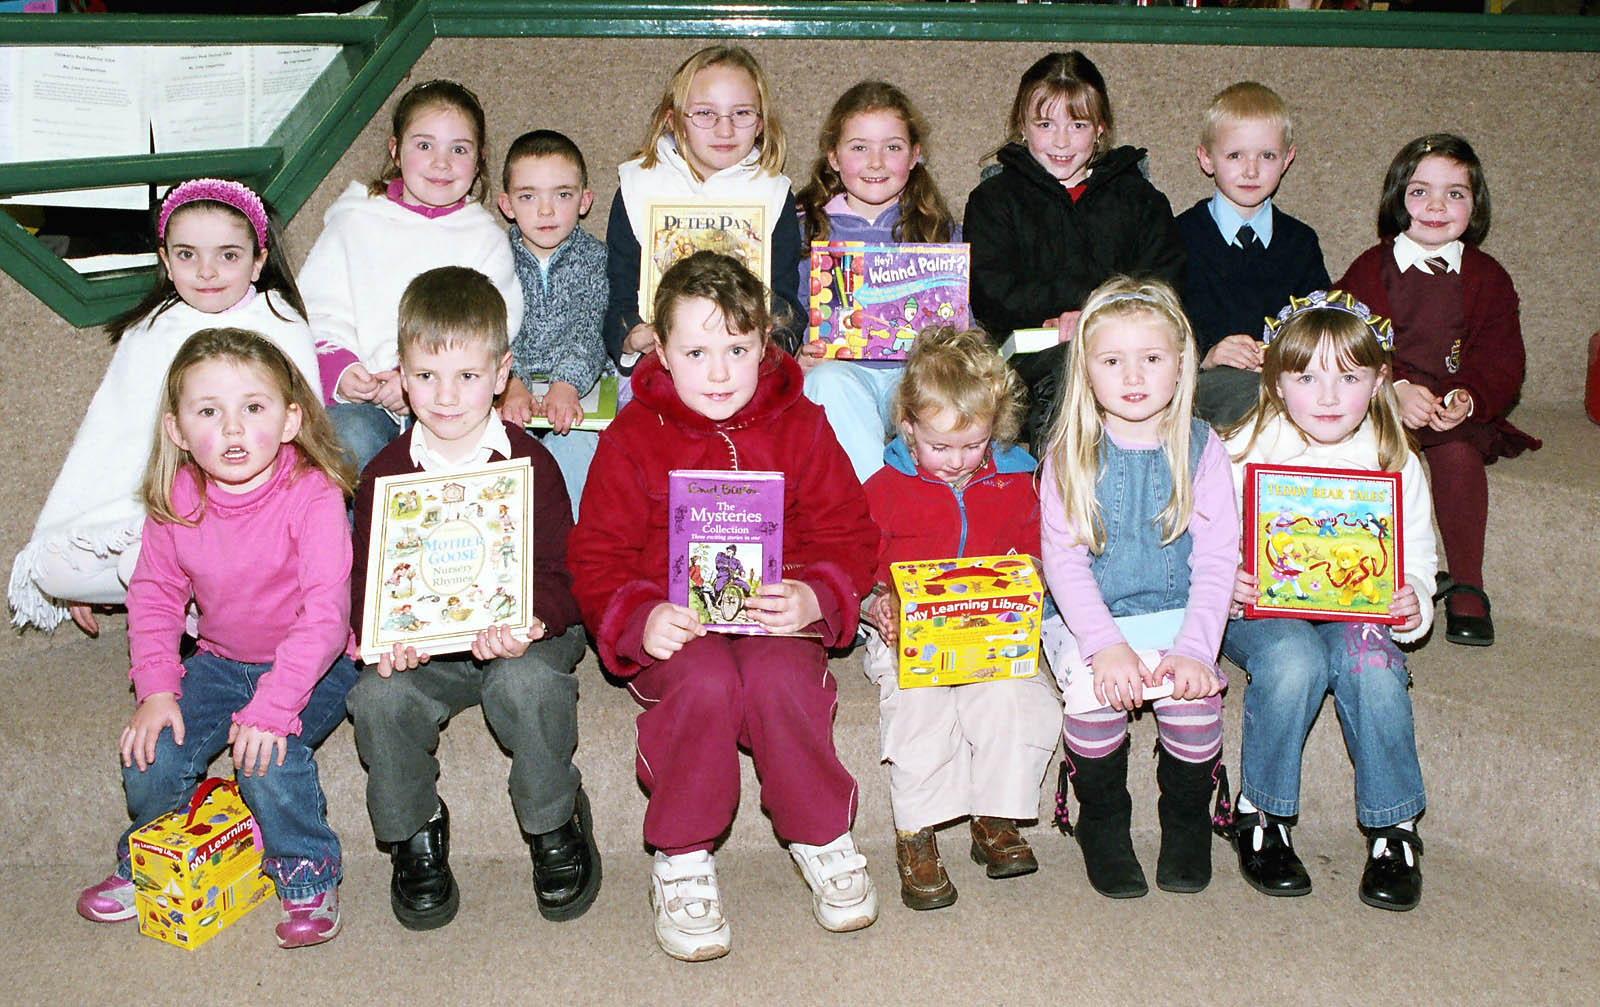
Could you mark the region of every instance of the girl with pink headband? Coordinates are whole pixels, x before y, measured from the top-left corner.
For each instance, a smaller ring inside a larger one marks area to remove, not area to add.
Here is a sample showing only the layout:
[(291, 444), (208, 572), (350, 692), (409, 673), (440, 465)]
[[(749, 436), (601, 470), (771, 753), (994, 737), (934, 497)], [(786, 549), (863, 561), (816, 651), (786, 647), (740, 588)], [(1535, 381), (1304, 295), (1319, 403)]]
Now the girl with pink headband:
[(145, 514), (138, 493), (149, 445), (129, 441), (128, 430), (141, 439), (155, 428), (163, 379), (179, 347), (194, 332), (215, 326), (258, 331), (277, 345), (317, 388), (317, 359), (304, 308), (267, 206), (249, 187), (232, 180), (201, 178), (175, 185), (163, 200), (156, 219), (158, 265), (155, 284), (143, 300), (107, 326), (115, 351), (103, 381), (92, 399), (28, 544), (16, 555), (7, 591), (13, 624), (52, 630), (68, 615), (88, 634), (99, 632), (93, 606), (121, 604), (138, 554)]

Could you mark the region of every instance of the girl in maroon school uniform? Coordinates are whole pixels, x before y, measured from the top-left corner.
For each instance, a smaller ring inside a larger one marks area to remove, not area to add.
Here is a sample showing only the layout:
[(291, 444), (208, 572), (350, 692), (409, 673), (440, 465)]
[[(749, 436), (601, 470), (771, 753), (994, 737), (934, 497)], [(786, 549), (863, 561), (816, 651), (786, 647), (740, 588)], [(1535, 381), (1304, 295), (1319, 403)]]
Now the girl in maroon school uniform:
[[(856, 783), (836, 756), (831, 731), (836, 692), (824, 648), (853, 640), (862, 590), (869, 586), (877, 536), (863, 492), (820, 407), (803, 398), (799, 365), (768, 339), (772, 324), (764, 285), (733, 258), (702, 251), (680, 261), (662, 276), (654, 303), (655, 351), (641, 359), (632, 376), (633, 399), (601, 437), (568, 551), (575, 592), (602, 659), (646, 710), (638, 718), (637, 771), (650, 796), (643, 837), (653, 852), (651, 891), (657, 941), (670, 956), (694, 962), (726, 955), (731, 935), (720, 904), (712, 848), (732, 820), (739, 798), (739, 746), (751, 750), (761, 782), (761, 802), (812, 890), (814, 916), (829, 931), (857, 930), (876, 921), (876, 893), (849, 831), (856, 805)], [(785, 474), (783, 556), (786, 579), (759, 589), (745, 604), (774, 633), (810, 632), (816, 636), (729, 636), (706, 632), (690, 609), (667, 601), (667, 474), (674, 469), (775, 470)]]
[(1436, 514), (1449, 571), (1439, 575), (1437, 599), (1446, 601), (1446, 639), (1457, 644), (1487, 646), (1495, 640), (1489, 602), (1483, 587), (1482, 569), (1488, 500), (1485, 465), (1539, 447), (1541, 442), (1512, 426), (1505, 417), (1520, 391), (1524, 375), (1524, 348), (1518, 317), (1518, 299), (1510, 277), (1498, 262), (1478, 248), (1490, 228), (1490, 196), (1480, 160), (1465, 139), (1449, 134), (1430, 134), (1407, 143), (1390, 164), (1378, 213), (1379, 243), (1357, 257), (1336, 286), (1364, 302), (1374, 313), (1392, 318), (1394, 329), (1394, 384), (1403, 423), (1417, 437), (1429, 466)]

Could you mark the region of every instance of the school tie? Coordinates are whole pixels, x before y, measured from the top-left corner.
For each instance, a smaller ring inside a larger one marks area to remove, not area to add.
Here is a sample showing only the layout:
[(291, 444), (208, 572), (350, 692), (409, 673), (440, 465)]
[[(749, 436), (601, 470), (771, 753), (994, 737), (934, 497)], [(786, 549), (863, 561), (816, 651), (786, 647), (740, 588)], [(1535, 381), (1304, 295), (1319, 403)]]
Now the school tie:
[(1443, 275), (1449, 271), (1449, 264), (1446, 258), (1442, 256), (1432, 256), (1424, 259), (1424, 264), (1429, 267), (1430, 272), (1435, 275)]
[(1236, 233), (1236, 240), (1244, 252), (1258, 251), (1263, 247), (1253, 228), (1248, 222), (1239, 227)]

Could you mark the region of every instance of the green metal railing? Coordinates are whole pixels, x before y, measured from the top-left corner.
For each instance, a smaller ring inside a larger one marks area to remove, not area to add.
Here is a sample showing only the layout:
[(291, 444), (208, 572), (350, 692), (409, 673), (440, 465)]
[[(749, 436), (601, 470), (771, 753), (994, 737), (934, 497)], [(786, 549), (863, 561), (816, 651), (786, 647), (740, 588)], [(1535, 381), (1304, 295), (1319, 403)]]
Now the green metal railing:
[[(254, 185), (287, 219), (295, 214), (435, 37), (716, 37), (1239, 45), (1266, 47), (1304, 46), (1588, 52), (1600, 51), (1600, 18), (1124, 7), (1084, 5), (916, 3), (678, 3), (657, 1), (563, 2), (556, 0), (386, 0), (372, 16), (309, 17), (0, 15), (0, 45), (157, 45), (340, 44), (344, 50), (263, 148), (0, 164), (0, 196), (122, 184), (169, 183), (200, 175), (234, 176)], [(0, 214), (0, 267), (76, 326), (98, 325), (134, 303), (150, 283), (147, 271), (86, 277), (71, 269), (7, 215)]]

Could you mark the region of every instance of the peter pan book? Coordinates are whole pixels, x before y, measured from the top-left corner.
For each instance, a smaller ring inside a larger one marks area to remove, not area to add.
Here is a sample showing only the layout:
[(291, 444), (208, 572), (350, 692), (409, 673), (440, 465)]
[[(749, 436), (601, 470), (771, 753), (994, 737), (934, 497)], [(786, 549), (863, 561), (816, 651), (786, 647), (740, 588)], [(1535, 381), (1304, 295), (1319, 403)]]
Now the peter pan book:
[(1251, 463), (1246, 465), (1243, 498), (1244, 522), (1244, 568), (1259, 577), (1259, 600), (1245, 606), (1246, 618), (1293, 617), (1398, 624), (1405, 620), (1387, 613), (1394, 591), (1404, 583), (1400, 474), (1391, 472), (1324, 469)]
[(729, 255), (739, 260), (766, 285), (772, 286), (768, 216), (765, 203), (743, 203), (708, 200), (677, 199), (647, 201), (645, 205), (645, 238), (641, 250), (639, 297), (639, 313), (647, 322), (651, 320), (656, 290), (662, 275), (671, 265), (695, 252), (707, 250)]
[(808, 340), (825, 344), (825, 358), (871, 361), (903, 361), (917, 333), (930, 325), (947, 324), (962, 328), (969, 325), (970, 246), (964, 243), (915, 243), (813, 242), (811, 248)]
[(944, 686), (1033, 676), (1037, 672), (1044, 587), (1030, 557), (1015, 554), (892, 563), (890, 569), (898, 602), (898, 685), (903, 689), (925, 686)]
[[(579, 404), (583, 411), (583, 418), (571, 429), (594, 431), (605, 429), (615, 417), (618, 411), (619, 377), (610, 373), (599, 377), (590, 391), (579, 399)], [(552, 382), (549, 375), (536, 374), (531, 376), (526, 388), (537, 398), (541, 398), (548, 392)], [(526, 425), (528, 429), (542, 430), (551, 428), (551, 423), (541, 414), (530, 418)]]
[(375, 484), (363, 602), (361, 658), (370, 664), (400, 643), (434, 655), (468, 650), (479, 630), (502, 623), (524, 637), (532, 622), (531, 597), (533, 584), (532, 477), (528, 459), (515, 459), (447, 475), (421, 473), (380, 477)]
[(707, 629), (725, 633), (766, 635), (769, 631), (749, 614), (744, 602), (763, 586), (782, 580), (784, 480), (782, 472), (698, 470), (676, 470), (669, 472), (668, 581), (669, 601), (692, 609)]

